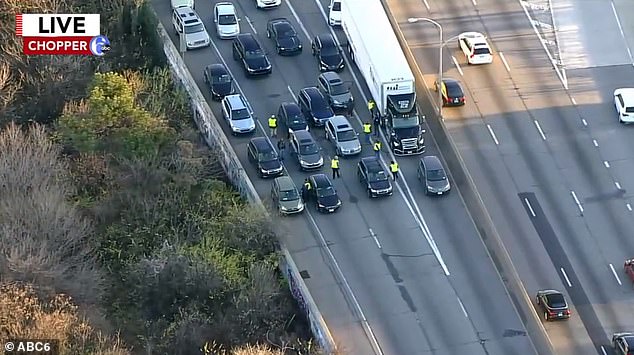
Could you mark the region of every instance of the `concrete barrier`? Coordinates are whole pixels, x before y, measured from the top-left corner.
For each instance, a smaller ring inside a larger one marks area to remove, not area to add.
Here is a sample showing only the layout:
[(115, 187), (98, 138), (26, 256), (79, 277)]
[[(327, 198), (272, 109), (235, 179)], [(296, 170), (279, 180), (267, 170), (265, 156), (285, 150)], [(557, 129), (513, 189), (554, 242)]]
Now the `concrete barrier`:
[[(437, 115), (433, 115), (426, 120), (433, 137), (440, 149), (440, 153), (448, 166), (450, 172), (470, 215), (489, 254), (495, 265), (515, 308), (523, 321), (537, 353), (541, 355), (554, 355), (554, 350), (543, 324), (534, 309), (531, 298), (524, 287), (510, 256), (502, 241), (478, 191), (475, 183), (470, 175), (453, 139), (449, 134), (444, 122)], [(405, 37), (390, 10), (386, 0), (381, 1), (416, 79), (419, 104), (423, 107), (430, 104), (424, 101), (421, 95), (424, 91), (429, 99), (433, 99), (422, 73), (411, 50), (407, 44)]]
[[(191, 101), (194, 119), (201, 134), (208, 146), (216, 153), (223, 168), (232, 184), (248, 202), (259, 208), (270, 217), (259, 196), (220, 125), (181, 57), (179, 52), (172, 42), (165, 28), (159, 22), (157, 32), (163, 44), (163, 49), (174, 75), (188, 94)], [(280, 270), (286, 278), (291, 292), (309, 321), (313, 335), (320, 345), (327, 353), (331, 354), (337, 351), (335, 342), (326, 324), (306, 286), (292, 258), (290, 253), (284, 245), (280, 243)]]

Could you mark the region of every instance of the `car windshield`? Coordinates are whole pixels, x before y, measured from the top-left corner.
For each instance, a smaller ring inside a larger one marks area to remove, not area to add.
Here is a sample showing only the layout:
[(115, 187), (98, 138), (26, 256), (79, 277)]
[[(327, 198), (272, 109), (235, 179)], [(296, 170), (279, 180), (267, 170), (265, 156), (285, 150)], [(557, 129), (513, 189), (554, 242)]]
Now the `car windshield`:
[(199, 23), (200, 24), (190, 25), (185, 27), (185, 33), (187, 34), (191, 34), (200, 32), (204, 31), (204, 27), (203, 24)]
[(298, 200), (299, 198), (299, 194), (297, 190), (295, 189), (291, 189), (293, 190), (280, 191), (280, 200), (283, 201), (291, 201)]
[(271, 151), (267, 152), (259, 153), (258, 158), (260, 162), (264, 162), (273, 161), (278, 159), (277, 155), (274, 151)]
[(474, 54), (477, 55), (483, 55), (490, 54), (490, 52), (488, 48), (484, 47), (482, 48), (477, 48), (474, 50)]
[(341, 11), (341, 2), (336, 2), (333, 4), (332, 11)]
[(230, 83), (232, 80), (230, 75), (226, 74), (220, 74), (222, 75), (212, 77), (212, 82), (214, 83)]
[(329, 186), (330, 187), (320, 188), (316, 189), (316, 192), (319, 197), (323, 197), (332, 196), (336, 194), (334, 188)]
[(233, 14), (228, 14), (230, 15), (220, 15), (218, 21), (219, 24), (222, 25), (233, 25), (237, 23), (237, 19), (236, 18)]
[(553, 308), (562, 308), (566, 307), (566, 304), (563, 295), (559, 294), (549, 294), (551, 295), (547, 295), (548, 304)]
[(384, 181), (385, 181), (388, 179), (386, 174), (385, 172), (381, 170), (382, 171), (372, 172), (373, 171), (368, 172), (368, 179), (373, 182)]
[(288, 118), (288, 121), (291, 123), (297, 124), (301, 123), (305, 123), (305, 121), (306, 121), (304, 117), (300, 115), (293, 115)]
[(408, 128), (415, 127), (419, 125), (418, 116), (412, 116), (414, 117), (409, 117), (393, 118), (392, 123), (394, 128)]
[(245, 56), (245, 58), (250, 59), (259, 58), (263, 56), (264, 54), (262, 50), (260, 49), (255, 49), (257, 50), (246, 51)]
[(303, 155), (317, 154), (319, 151), (319, 150), (318, 146), (314, 143), (310, 143), (308, 144), (304, 144), (300, 146), (300, 154)]
[(347, 131), (342, 131), (337, 133), (337, 135), (338, 141), (342, 142), (351, 141), (357, 139), (357, 137), (356, 133), (352, 130), (345, 130)]
[(241, 120), (248, 119), (250, 118), (250, 114), (248, 110), (246, 109), (241, 109), (237, 110), (234, 110), (231, 117), (232, 120)]
[(341, 83), (340, 84), (336, 84), (331, 86), (331, 94), (334, 95), (341, 95), (349, 92), (348, 88), (345, 84)]
[(447, 178), (445, 173), (444, 170), (440, 169), (436, 170), (430, 170), (428, 173), (428, 177), (426, 178), (430, 181), (439, 181), (446, 180)]

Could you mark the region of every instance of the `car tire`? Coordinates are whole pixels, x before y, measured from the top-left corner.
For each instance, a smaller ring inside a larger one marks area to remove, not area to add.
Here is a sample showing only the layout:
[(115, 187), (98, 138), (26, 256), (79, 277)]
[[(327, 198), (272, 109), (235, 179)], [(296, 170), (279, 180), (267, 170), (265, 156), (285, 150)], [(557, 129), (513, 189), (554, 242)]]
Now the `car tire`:
[(327, 131), (325, 131), (325, 140), (330, 141), (330, 139)]
[(336, 151), (337, 156), (342, 157), (343, 157), (343, 155), (340, 148), (337, 148)]
[(237, 55), (235, 50), (232, 50), (232, 54), (233, 58), (235, 61), (239, 60), (239, 59), (238, 55)]
[(311, 46), (312, 55), (315, 56), (316, 56), (316, 52), (314, 46)]
[(544, 319), (545, 321), (549, 321), (550, 320), (548, 316), (548, 312), (546, 311), (544, 311)]
[(369, 198), (373, 198), (373, 197), (372, 193), (370, 189), (367, 189), (367, 194)]
[(536, 303), (537, 305), (541, 305), (541, 301), (540, 301), (539, 297), (536, 297)]
[(268, 29), (266, 33), (267, 37), (267, 38), (271, 38), (271, 34), (269, 30)]
[(354, 52), (351, 46), (349, 44), (348, 46), (348, 50), (350, 58), (350, 61), (354, 63), (355, 61), (355, 59)]

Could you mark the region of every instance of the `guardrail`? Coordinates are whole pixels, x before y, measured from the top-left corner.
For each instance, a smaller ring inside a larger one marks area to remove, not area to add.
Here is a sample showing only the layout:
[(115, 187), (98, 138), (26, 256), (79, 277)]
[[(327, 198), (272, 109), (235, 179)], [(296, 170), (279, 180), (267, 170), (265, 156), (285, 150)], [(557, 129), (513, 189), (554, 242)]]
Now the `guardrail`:
[[(476, 226), (480, 236), (516, 308), (526, 327), (536, 351), (541, 355), (554, 355), (554, 350), (549, 338), (541, 321), (534, 310), (531, 299), (523, 285), (510, 256), (502, 241), (478, 191), (475, 183), (468, 171), (455, 143), (449, 133), (442, 119), (433, 114), (427, 122), (434, 139), (440, 148), (440, 152), (448, 166), (455, 184), (459, 189), (464, 202)], [(427, 87), (422, 73), (411, 50), (407, 44), (405, 37), (385, 0), (381, 1), (416, 79), (417, 93), (427, 92), (431, 96)], [(420, 95), (418, 100), (422, 101)]]
[[(209, 147), (219, 156), (219, 160), (231, 183), (249, 203), (256, 206), (269, 216), (259, 196), (220, 125), (181, 57), (179, 52), (173, 43), (164, 27), (159, 22), (157, 32), (163, 44), (163, 49), (174, 75), (186, 91), (190, 98), (195, 122), (202, 136)], [(337, 351), (335, 342), (304, 281), (289, 252), (285, 246), (280, 243), (280, 270), (287, 280), (292, 294), (309, 321), (313, 336), (327, 353), (331, 354)]]

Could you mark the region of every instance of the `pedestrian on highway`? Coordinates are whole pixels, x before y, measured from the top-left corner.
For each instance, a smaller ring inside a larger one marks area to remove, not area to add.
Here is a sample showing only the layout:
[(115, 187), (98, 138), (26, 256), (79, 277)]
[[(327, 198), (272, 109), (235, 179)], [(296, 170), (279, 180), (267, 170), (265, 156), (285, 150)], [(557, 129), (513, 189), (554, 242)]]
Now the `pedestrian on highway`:
[(371, 98), (368, 102), (368, 110), (369, 110), (371, 114), (373, 114), (374, 110), (376, 106), (376, 105), (373, 99)]
[(270, 131), (271, 137), (276, 137), (277, 133), (277, 119), (275, 115), (271, 115), (269, 119), (268, 120), (268, 124)]
[(381, 121), (380, 116), (377, 111), (377, 113), (373, 115), (374, 132), (374, 136), (377, 137), (379, 136), (379, 133)]
[(367, 144), (370, 144), (370, 139), (372, 128), (371, 124), (369, 121), (365, 121), (363, 125), (363, 130), (365, 135), (365, 139)]
[(282, 161), (284, 160), (285, 151), (286, 145), (284, 139), (280, 139), (277, 144), (278, 149), (279, 153), (279, 160)]
[(399, 178), (398, 177), (399, 168), (398, 163), (392, 160), (390, 164), (390, 170), (392, 174), (393, 178), (394, 182), (395, 181)]
[(336, 154), (332, 160), (331, 159), (332, 176), (333, 180), (338, 177), (340, 178), (339, 165), (339, 159), (337, 155)]
[(378, 140), (374, 143), (373, 147), (374, 153), (375, 151), (375, 156), (377, 160), (380, 159), (380, 154), (382, 146), (382, 143)]
[(309, 198), (309, 193), (311, 189), (311, 185), (308, 179), (309, 178), (306, 178), (302, 187), (302, 200), (303, 198), (304, 202), (307, 202)]

